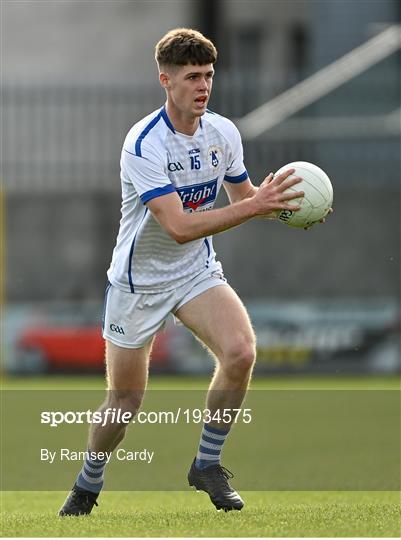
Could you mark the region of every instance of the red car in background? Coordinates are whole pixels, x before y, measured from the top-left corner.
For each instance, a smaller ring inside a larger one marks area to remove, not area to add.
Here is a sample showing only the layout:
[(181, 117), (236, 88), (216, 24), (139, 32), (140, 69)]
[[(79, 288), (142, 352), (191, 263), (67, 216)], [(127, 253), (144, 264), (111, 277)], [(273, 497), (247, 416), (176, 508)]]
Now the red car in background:
[[(81, 371), (90, 372), (104, 372), (105, 343), (101, 333), (100, 325), (87, 325), (67, 324), (50, 326), (45, 324), (26, 327), (20, 334), (16, 343), (17, 350), (15, 371), (20, 373)], [(153, 347), (150, 365), (150, 370), (158, 372), (167, 372), (174, 371), (173, 345), (175, 334), (175, 328), (171, 327), (158, 334)]]

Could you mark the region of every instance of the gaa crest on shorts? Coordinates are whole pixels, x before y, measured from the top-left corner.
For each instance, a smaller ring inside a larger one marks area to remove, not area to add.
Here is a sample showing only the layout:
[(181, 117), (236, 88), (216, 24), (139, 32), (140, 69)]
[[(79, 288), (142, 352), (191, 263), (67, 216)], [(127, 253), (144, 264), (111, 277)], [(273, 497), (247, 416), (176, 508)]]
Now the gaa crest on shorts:
[(222, 160), (223, 154), (221, 147), (217, 146), (214, 145), (209, 147), (207, 152), (210, 165), (214, 168), (217, 168)]

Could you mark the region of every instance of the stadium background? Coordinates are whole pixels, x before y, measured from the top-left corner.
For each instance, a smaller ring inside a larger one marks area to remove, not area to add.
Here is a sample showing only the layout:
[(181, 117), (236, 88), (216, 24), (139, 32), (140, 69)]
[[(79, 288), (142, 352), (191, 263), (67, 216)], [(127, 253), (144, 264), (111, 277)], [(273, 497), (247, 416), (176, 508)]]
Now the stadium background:
[[(3, 371), (22, 374), (72, 370), (101, 371), (103, 367), (99, 328), (106, 273), (118, 229), (120, 200), (119, 157), (122, 141), (131, 125), (164, 102), (153, 57), (154, 44), (166, 30), (179, 25), (197, 27), (217, 43), (219, 56), (210, 108), (237, 120), (399, 21), (400, 5), (396, 0), (364, 1), (190, 1), (171, 0), (158, 2), (136, 1), (104, 2), (2, 2), (3, 203), (6, 245), (4, 256), (6, 309), (3, 331)], [(258, 372), (392, 373), (400, 370), (399, 347), (400, 325), (399, 304), (400, 186), (399, 135), (399, 50), (252, 140), (244, 137), (245, 163), (252, 179), (258, 184), (268, 172), (296, 159), (315, 162), (328, 172), (334, 186), (334, 214), (326, 224), (306, 233), (279, 224), (254, 221), (215, 237), (215, 247), (230, 282), (250, 308), (259, 340)], [(212, 363), (184, 328), (169, 325), (160, 342), (151, 369), (161, 372), (210, 373)]]
[[(224, 450), (224, 464), (236, 472), (235, 486), (243, 492), (247, 507), (242, 513), (215, 514), (206, 495), (187, 491), (185, 472), (199, 437), (199, 425), (178, 426), (180, 433), (160, 425), (129, 430), (125, 443), (135, 449), (142, 441), (156, 451), (155, 467), (111, 463), (99, 507), (89, 520), (60, 520), (55, 516), (78, 469), (75, 462), (57, 468), (37, 461), (42, 446), (83, 448), (87, 426), (65, 426), (53, 431), (39, 424), (38, 411), (95, 408), (104, 395), (103, 350), (99, 329), (107, 269), (118, 228), (120, 200), (119, 155), (126, 132), (135, 121), (164, 102), (153, 58), (154, 43), (169, 29), (180, 25), (197, 27), (216, 42), (220, 53), (210, 108), (239, 121), (242, 117), (399, 22), (401, 6), (397, 0), (257, 0), (63, 1), (1, 1), (2, 149), (2, 300), (1, 354), (1, 529), (4, 536), (212, 537), (216, 536), (343, 537), (400, 536), (399, 471), (400, 412), (399, 401), (400, 278), (399, 46), (355, 77), (360, 58), (347, 64), (350, 80), (255, 138), (244, 138), (246, 165), (254, 182), (259, 183), (267, 173), (293, 160), (310, 160), (326, 170), (334, 183), (334, 214), (326, 224), (305, 232), (257, 220), (215, 237), (215, 246), (228, 278), (250, 309), (258, 337), (258, 367), (245, 405), (255, 412), (250, 431), (239, 425)], [(171, 404), (201, 407), (213, 364), (187, 331), (170, 323), (158, 339), (144, 409)]]

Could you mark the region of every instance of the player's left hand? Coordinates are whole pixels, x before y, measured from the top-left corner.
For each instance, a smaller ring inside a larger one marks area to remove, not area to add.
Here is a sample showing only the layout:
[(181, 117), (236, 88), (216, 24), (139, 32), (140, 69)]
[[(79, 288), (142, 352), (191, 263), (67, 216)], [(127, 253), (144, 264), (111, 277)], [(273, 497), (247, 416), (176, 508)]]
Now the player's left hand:
[(316, 223), (325, 223), (326, 219), (326, 218), (329, 214), (333, 213), (333, 208), (330, 208), (326, 216), (326, 217), (325, 217), (317, 222), (312, 223), (310, 226), (306, 227), (304, 227), (304, 230), (308, 230), (313, 227)]

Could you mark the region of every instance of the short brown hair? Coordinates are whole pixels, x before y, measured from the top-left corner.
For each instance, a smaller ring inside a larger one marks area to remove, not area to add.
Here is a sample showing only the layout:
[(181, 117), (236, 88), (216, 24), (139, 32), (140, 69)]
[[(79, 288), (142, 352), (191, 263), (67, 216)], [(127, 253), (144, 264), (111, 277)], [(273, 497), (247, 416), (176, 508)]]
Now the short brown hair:
[(198, 65), (214, 64), (217, 59), (217, 51), (213, 43), (197, 30), (186, 28), (178, 28), (170, 31), (156, 44), (155, 53), (155, 59), (159, 66), (181, 66), (189, 64)]

